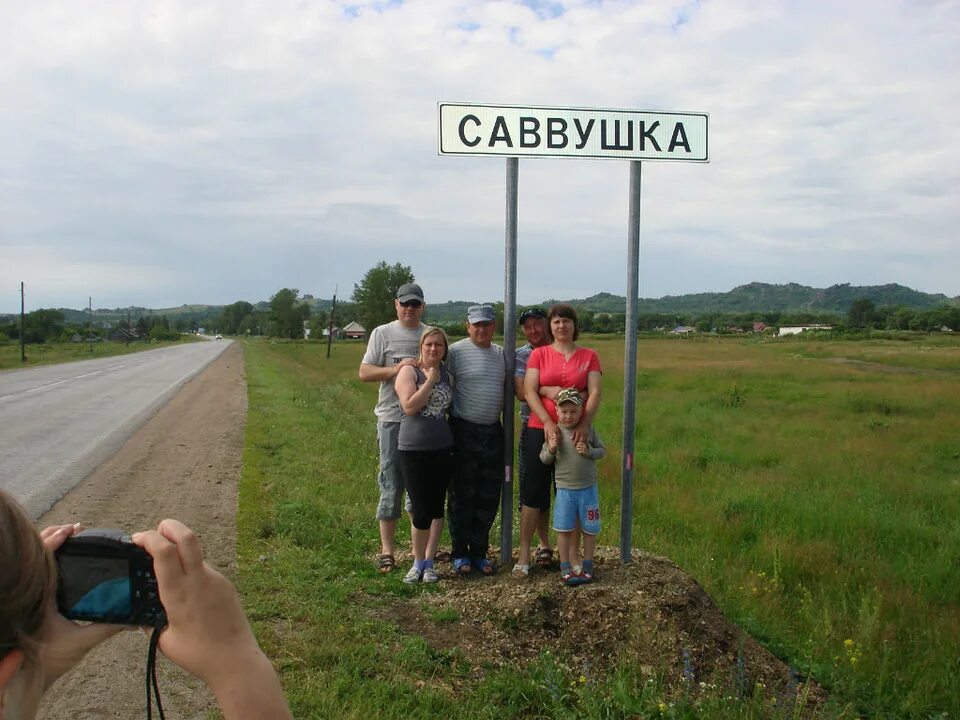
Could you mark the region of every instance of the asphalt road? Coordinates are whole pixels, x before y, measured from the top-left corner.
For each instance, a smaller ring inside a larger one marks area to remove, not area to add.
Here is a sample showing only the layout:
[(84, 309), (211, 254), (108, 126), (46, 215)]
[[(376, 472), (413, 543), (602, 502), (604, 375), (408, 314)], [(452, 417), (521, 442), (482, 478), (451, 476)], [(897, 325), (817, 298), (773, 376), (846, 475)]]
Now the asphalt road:
[(231, 342), (224, 340), (191, 343), (125, 355), (0, 373), (0, 486), (22, 502), (32, 517), (37, 518), (102, 462), (109, 457), (186, 382), (213, 361)]

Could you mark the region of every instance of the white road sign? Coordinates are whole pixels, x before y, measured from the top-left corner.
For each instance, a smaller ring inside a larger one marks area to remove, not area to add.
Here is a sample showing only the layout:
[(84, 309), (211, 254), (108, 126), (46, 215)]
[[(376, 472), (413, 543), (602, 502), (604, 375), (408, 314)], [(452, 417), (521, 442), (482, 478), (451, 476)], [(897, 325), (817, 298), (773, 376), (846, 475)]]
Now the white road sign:
[(693, 112), (656, 112), (604, 109), (483, 105), (439, 102), (439, 155), (474, 155), (520, 157), (558, 157), (643, 160), (675, 160), (693, 162), (708, 162), (708, 114)]

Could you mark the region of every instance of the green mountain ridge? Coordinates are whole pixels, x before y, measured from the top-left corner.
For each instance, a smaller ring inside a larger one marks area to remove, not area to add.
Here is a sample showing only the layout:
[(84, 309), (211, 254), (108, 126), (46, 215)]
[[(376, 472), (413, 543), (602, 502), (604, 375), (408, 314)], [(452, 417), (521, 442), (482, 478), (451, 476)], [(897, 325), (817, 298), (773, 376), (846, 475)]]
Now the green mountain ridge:
[[(913, 310), (928, 310), (943, 306), (960, 306), (960, 296), (951, 298), (941, 293), (930, 294), (897, 284), (870, 286), (855, 286), (848, 283), (834, 285), (827, 288), (816, 288), (795, 283), (779, 284), (752, 282), (725, 292), (709, 292), (639, 299), (638, 313), (705, 315), (716, 313), (811, 312), (844, 315), (856, 300), (868, 299), (877, 307), (901, 307)], [(185, 317), (198, 320), (201, 324), (218, 318), (225, 305), (185, 304), (176, 307), (157, 309), (137, 307), (107, 309), (101, 308), (93, 310), (93, 323), (99, 326), (124, 320), (129, 316), (134, 320), (142, 316), (166, 316), (171, 320)], [(582, 310), (594, 313), (621, 313), (625, 311), (626, 297), (603, 292), (588, 297), (562, 300), (546, 299), (539, 305), (547, 307), (558, 302), (566, 302)], [(462, 321), (468, 307), (477, 301), (448, 301), (443, 303), (428, 303), (428, 318), (434, 322)], [(58, 308), (64, 315), (67, 323), (82, 324), (89, 320), (88, 310)], [(330, 310), (333, 301), (304, 294), (304, 299), (310, 306), (313, 313)], [(253, 303), (255, 310), (268, 309), (268, 300)], [(13, 318), (14, 314), (0, 317)], [(346, 303), (338, 302), (338, 308)]]
[[(945, 305), (960, 305), (960, 297), (951, 298), (943, 294), (929, 294), (896, 284), (876, 286), (853, 286), (848, 283), (836, 285), (823, 289), (791, 283), (782, 285), (753, 282), (724, 293), (701, 293), (662, 297), (658, 299), (640, 298), (638, 312), (693, 313), (704, 314), (714, 312), (820, 312), (845, 314), (856, 300), (868, 299), (877, 307), (902, 307), (915, 310), (931, 309)], [(623, 311), (626, 298), (603, 292), (588, 298), (568, 302), (595, 312), (610, 312)]]

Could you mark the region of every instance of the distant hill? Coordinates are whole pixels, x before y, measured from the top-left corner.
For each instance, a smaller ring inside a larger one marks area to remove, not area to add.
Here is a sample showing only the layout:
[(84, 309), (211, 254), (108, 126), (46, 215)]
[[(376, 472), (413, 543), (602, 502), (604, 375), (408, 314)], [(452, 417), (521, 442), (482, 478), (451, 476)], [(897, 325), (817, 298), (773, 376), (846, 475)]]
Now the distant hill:
[[(854, 301), (865, 298), (873, 302), (876, 307), (886, 306), (903, 307), (915, 310), (925, 310), (947, 305), (960, 305), (960, 297), (952, 299), (943, 294), (929, 294), (896, 284), (877, 286), (852, 286), (848, 284), (835, 285), (825, 289), (814, 288), (793, 283), (781, 285), (755, 282), (737, 287), (726, 293), (702, 293), (663, 297), (658, 299), (640, 298), (638, 312), (702, 314), (717, 312), (739, 313), (748, 312), (823, 312), (845, 314)], [(625, 297), (602, 292), (588, 298), (566, 301), (581, 308), (595, 312), (623, 312), (625, 305)], [(557, 300), (546, 300), (544, 305), (552, 304)]]
[[(896, 284), (876, 286), (853, 286), (847, 283), (822, 289), (796, 284), (771, 284), (755, 282), (740, 286), (723, 293), (701, 293), (640, 299), (638, 312), (696, 315), (715, 313), (806, 312), (846, 314), (853, 302), (864, 298), (868, 299), (877, 307), (890, 306), (918, 310), (927, 310), (946, 305), (960, 305), (960, 296), (951, 298), (943, 294), (929, 294)], [(107, 322), (112, 324), (129, 316), (134, 320), (142, 316), (166, 316), (172, 320), (186, 317), (204, 323), (218, 318), (224, 306), (195, 304), (161, 309), (152, 309), (137, 307), (93, 310), (93, 322), (98, 325)], [(557, 302), (567, 302), (578, 308), (595, 313), (625, 312), (625, 297), (602, 292), (586, 298), (561, 300), (548, 299), (539, 304), (545, 308)], [(428, 304), (427, 319), (432, 322), (462, 321), (472, 301), (449, 301), (444, 303)], [(69, 324), (82, 324), (88, 321), (88, 311), (60, 308)], [(329, 311), (332, 301), (304, 295), (313, 313), (320, 310)], [(255, 309), (262, 310), (269, 306), (268, 301), (253, 302)]]
[[(166, 317), (172, 321), (184, 318), (202, 320), (219, 316), (224, 306), (197, 304), (189, 305), (185, 304), (174, 308), (153, 309), (136, 306), (125, 308), (98, 308), (93, 310), (93, 322), (95, 326), (102, 327), (104, 323), (108, 323), (112, 326), (118, 322), (126, 320), (128, 316), (134, 321), (143, 316)], [(85, 309), (80, 310), (67, 308), (57, 308), (64, 316), (66, 324), (81, 325), (87, 323), (90, 319), (89, 311)]]

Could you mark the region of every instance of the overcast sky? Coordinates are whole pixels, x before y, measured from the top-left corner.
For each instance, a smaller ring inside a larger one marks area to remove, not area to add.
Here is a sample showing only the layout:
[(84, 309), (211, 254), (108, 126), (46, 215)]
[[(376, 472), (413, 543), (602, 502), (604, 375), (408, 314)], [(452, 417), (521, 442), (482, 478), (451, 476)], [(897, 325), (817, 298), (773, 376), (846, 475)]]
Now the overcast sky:
[[(347, 297), (367, 269), (381, 260), (410, 265), (430, 301), (503, 299), (504, 159), (438, 157), (438, 101), (705, 112), (710, 118), (710, 163), (643, 163), (640, 296), (726, 290), (751, 281), (813, 285), (901, 283), (924, 291), (960, 295), (960, 4), (951, 0), (829, 0), (606, 1), (304, 0), (169, 2), (0, 0), (0, 312), (19, 311), (19, 282), (26, 282), (26, 307), (86, 307), (147, 306), (265, 300), (283, 286), (324, 298)], [(520, 160), (518, 301), (625, 292), (629, 163), (620, 160)]]

